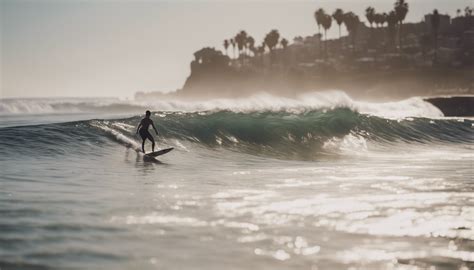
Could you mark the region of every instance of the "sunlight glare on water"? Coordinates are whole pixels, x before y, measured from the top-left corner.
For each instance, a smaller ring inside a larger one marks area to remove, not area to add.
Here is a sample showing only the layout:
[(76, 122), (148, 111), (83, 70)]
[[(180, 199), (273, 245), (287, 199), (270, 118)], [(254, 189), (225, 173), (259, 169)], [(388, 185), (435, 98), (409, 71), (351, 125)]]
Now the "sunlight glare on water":
[[(141, 146), (135, 136), (134, 118), (121, 120), (94, 120), (61, 124), (51, 124), (1, 128), (0, 229), (0, 266), (4, 269), (30, 268), (135, 269), (466, 269), (474, 267), (474, 195), (472, 143), (444, 141), (444, 134), (432, 134), (429, 140), (422, 141), (416, 134), (394, 139), (377, 130), (370, 132), (353, 130), (344, 135), (324, 138), (319, 147), (313, 141), (321, 139), (321, 135), (309, 135), (307, 130), (300, 131), (294, 128), (300, 116), (293, 116), (289, 125), (294, 135), (283, 129), (282, 134), (240, 133), (230, 129), (208, 134), (201, 128), (205, 121), (217, 121), (229, 114), (166, 114), (161, 121), (164, 136), (159, 137), (158, 148), (172, 146), (176, 149), (158, 160), (151, 160), (134, 151)], [(169, 120), (174, 117), (187, 117), (189, 131)], [(456, 124), (459, 132), (472, 132), (470, 120)], [(416, 125), (422, 120), (415, 119), (398, 125)], [(35, 144), (28, 144), (31, 137), (36, 138)], [(23, 142), (13, 146), (14, 138)], [(261, 113), (248, 120), (260, 119)], [(248, 116), (231, 114), (231, 118)], [(67, 139), (60, 136), (69, 131)]]

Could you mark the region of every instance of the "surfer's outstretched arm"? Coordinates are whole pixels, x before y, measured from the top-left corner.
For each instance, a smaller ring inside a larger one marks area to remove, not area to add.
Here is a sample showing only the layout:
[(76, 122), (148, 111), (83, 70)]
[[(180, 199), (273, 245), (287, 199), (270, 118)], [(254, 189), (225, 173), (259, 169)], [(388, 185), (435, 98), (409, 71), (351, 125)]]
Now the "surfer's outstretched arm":
[(156, 135), (158, 135), (158, 133), (156, 127), (155, 128), (153, 121), (151, 124), (153, 128), (155, 131)]
[(138, 125), (136, 133), (138, 133), (142, 125), (141, 121), (139, 125)]

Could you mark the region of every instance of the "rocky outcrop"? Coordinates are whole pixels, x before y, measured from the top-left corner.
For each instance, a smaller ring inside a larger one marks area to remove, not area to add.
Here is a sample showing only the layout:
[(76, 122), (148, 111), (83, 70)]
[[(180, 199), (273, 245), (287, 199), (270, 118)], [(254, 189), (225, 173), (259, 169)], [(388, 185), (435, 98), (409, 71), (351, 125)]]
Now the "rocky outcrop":
[(455, 96), (453, 97), (443, 97), (427, 98), (424, 100), (428, 102), (439, 108), (443, 112), (444, 116), (455, 117), (474, 117), (474, 96)]

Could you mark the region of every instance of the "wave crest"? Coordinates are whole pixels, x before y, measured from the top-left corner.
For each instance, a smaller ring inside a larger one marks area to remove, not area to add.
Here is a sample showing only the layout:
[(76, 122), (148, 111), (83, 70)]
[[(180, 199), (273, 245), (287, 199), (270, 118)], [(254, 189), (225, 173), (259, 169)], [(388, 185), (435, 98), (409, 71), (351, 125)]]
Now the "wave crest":
[(274, 96), (264, 93), (257, 94), (248, 98), (232, 99), (216, 99), (204, 101), (169, 100), (129, 101), (114, 99), (5, 99), (0, 101), (0, 115), (25, 114), (79, 113), (140, 113), (148, 109), (156, 111), (179, 111), (184, 112), (217, 111), (227, 110), (235, 112), (245, 112), (270, 111), (274, 112), (283, 111), (294, 113), (300, 113), (324, 109), (347, 108), (366, 114), (393, 119), (408, 117), (417, 117), (438, 118), (443, 116), (440, 110), (431, 104), (418, 97), (400, 101), (380, 103), (356, 101), (351, 98), (343, 91), (326, 91), (324, 92), (314, 92), (303, 94), (293, 98)]

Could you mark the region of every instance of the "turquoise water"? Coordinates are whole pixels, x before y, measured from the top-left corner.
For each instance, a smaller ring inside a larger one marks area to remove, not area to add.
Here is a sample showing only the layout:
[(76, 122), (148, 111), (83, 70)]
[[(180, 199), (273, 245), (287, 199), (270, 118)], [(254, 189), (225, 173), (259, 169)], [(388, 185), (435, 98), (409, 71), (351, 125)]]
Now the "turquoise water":
[(176, 147), (173, 151), (154, 161), (135, 151), (140, 144), (134, 130), (141, 116), (132, 112), (125, 116), (107, 112), (85, 113), (3, 114), (0, 119), (0, 269), (9, 269), (470, 269), (474, 267), (474, 214), (473, 121), (469, 119), (449, 119), (441, 117), (407, 117), (396, 119), (356, 111), (352, 108), (342, 106), (332, 109), (231, 111), (218, 109), (209, 111), (154, 111), (152, 115), (160, 134), (157, 138), (159, 148)]

